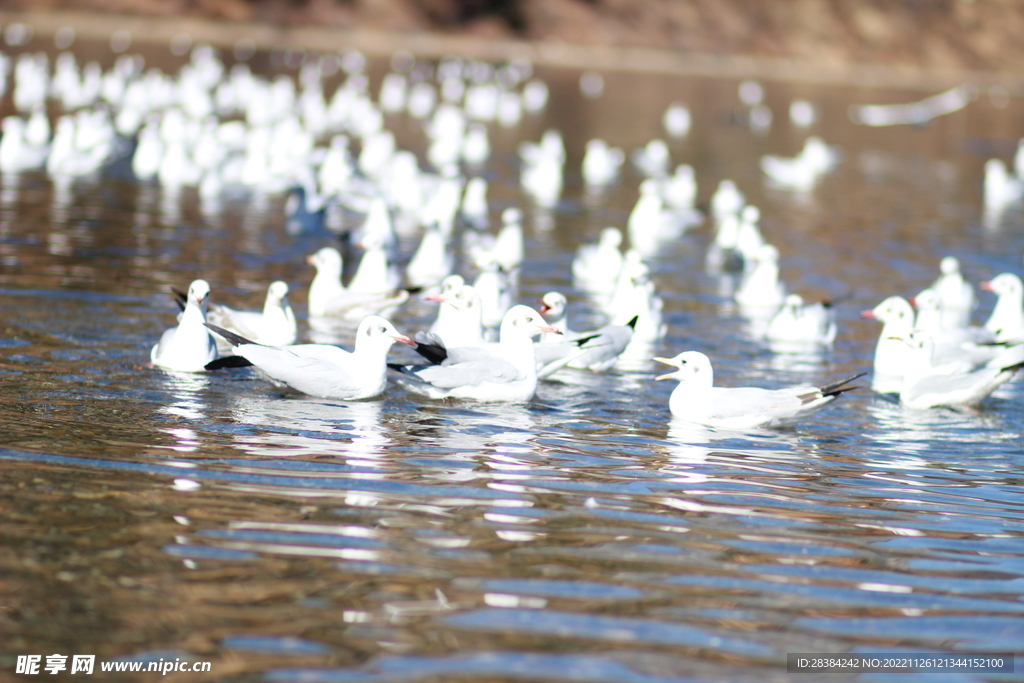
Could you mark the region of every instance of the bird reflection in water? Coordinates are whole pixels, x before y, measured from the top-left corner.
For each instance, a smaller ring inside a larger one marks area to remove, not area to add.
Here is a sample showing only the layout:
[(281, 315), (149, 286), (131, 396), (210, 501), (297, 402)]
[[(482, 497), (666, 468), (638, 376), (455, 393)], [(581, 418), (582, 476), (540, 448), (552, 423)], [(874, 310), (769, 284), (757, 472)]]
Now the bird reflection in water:
[(333, 455), (343, 459), (351, 466), (380, 467), (382, 458), (393, 443), (382, 426), (382, 401), (368, 401), (336, 402), (307, 398), (298, 398), (283, 400), (277, 396), (238, 396), (233, 401), (232, 412), (237, 424), (256, 428), (258, 432), (248, 430), (235, 435), (235, 441), (246, 453), (259, 456), (285, 457)]
[[(206, 376), (193, 373), (176, 372), (163, 370), (161, 374), (164, 386), (170, 392), (172, 400), (158, 410), (165, 414), (186, 421), (202, 420), (207, 417), (206, 413), (207, 407), (203, 401), (201, 392), (209, 386), (209, 380)], [(176, 444), (171, 448), (181, 452), (193, 452), (199, 450), (202, 444), (199, 434), (189, 427), (183, 426), (167, 427), (162, 430), (174, 437)]]

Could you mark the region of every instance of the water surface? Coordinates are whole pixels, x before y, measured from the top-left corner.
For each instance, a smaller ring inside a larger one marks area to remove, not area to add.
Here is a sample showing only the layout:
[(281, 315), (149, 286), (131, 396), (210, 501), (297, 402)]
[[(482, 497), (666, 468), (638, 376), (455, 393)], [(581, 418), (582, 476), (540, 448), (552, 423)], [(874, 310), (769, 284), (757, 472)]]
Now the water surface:
[[(428, 401), (393, 387), (379, 400), (353, 403), (281, 396), (247, 372), (181, 376), (149, 367), (149, 348), (175, 318), (169, 287), (207, 278), (218, 302), (258, 309), (271, 279), (288, 281), (305, 336), (305, 292), (313, 273), (303, 257), (334, 239), (323, 231), (288, 232), (282, 196), (232, 196), (214, 211), (194, 195), (134, 181), (123, 162), (98, 177), (65, 183), (38, 173), (0, 177), (0, 406), (3, 520), (3, 667), (22, 654), (96, 654), (99, 658), (212, 660), (212, 679), (291, 681), (536, 681), (637, 682), (810, 680), (785, 671), (788, 652), (1001, 652), (1019, 650), (1024, 634), (1024, 393), (1020, 382), (1005, 385), (980, 412), (908, 411), (866, 390), (848, 395), (793, 430), (736, 434), (673, 423), (667, 405), (672, 383), (653, 381), (656, 365), (644, 360), (604, 374), (563, 373), (523, 406)], [(586, 197), (578, 171), (585, 140), (598, 136), (629, 150), (661, 134), (660, 115), (670, 100), (685, 101), (695, 114), (692, 133), (670, 143), (674, 163), (693, 163), (705, 204), (721, 178), (731, 177), (762, 211), (765, 236), (780, 248), (783, 279), (804, 296), (839, 296), (840, 335), (831, 354), (808, 358), (773, 354), (751, 336), (724, 283), (703, 268), (711, 226), (704, 224), (649, 259), (670, 326), (655, 355), (698, 349), (711, 355), (721, 384), (768, 386), (824, 381), (869, 369), (878, 326), (857, 316), (890, 294), (913, 295), (938, 276), (938, 259), (954, 253), (973, 281), (1020, 270), (1024, 238), (1019, 211), (986, 225), (980, 209), (982, 165), (992, 155), (1008, 160), (1024, 130), (1020, 101), (999, 109), (986, 97), (927, 126), (868, 129), (849, 122), (850, 103), (914, 101), (920, 93), (765, 84), (776, 122), (761, 136), (739, 123), (735, 81), (607, 74), (601, 99), (582, 98), (575, 73), (540, 69), (553, 90), (550, 108), (510, 130), (492, 127), (491, 210), (520, 205), (527, 214), (527, 253), (519, 300), (530, 303), (552, 288), (568, 293), (576, 328), (600, 321), (597, 307), (571, 286), (572, 252), (608, 224), (623, 226), (641, 178), (631, 169), (604, 197)], [(552, 212), (533, 208), (517, 187), (515, 146), (550, 127), (562, 129), (568, 149), (565, 197)], [(810, 131), (841, 147), (843, 163), (808, 194), (767, 187), (757, 164), (761, 153), (795, 154)], [(823, 120), (807, 132), (790, 127), (784, 112), (795, 96), (819, 104)], [(392, 318), (402, 332), (427, 326), (433, 305), (415, 301)], [(389, 117), (402, 146), (423, 155), (424, 137), (412, 119)], [(982, 681), (998, 676), (863, 674), (869, 681)], [(982, 321), (993, 301), (983, 293), (976, 319)]]

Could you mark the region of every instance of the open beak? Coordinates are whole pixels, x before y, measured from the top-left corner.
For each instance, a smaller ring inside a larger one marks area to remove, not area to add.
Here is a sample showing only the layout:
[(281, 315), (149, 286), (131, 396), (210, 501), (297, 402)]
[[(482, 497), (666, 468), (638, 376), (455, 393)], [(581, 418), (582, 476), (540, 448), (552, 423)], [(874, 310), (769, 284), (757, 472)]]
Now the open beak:
[(414, 347), (417, 345), (415, 341), (409, 337), (404, 335), (398, 334), (400, 335), (391, 335), (394, 340), (401, 343)]
[(981, 290), (988, 291), (993, 291), (991, 281), (983, 281), (978, 284)]
[(539, 314), (544, 315), (552, 310), (552, 308), (542, 301), (541, 302), (541, 306), (539, 309)]
[(673, 366), (678, 369), (674, 372), (661, 375), (654, 377), (655, 381), (676, 378), (678, 372), (679, 366), (674, 360), (661, 357), (654, 357), (652, 360), (665, 364)]

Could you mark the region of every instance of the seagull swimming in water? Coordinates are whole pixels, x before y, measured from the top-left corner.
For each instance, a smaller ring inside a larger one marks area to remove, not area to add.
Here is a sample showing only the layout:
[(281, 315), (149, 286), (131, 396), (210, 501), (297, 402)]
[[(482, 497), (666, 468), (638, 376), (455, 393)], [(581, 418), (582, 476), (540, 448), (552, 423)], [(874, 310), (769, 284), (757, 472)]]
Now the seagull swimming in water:
[(206, 320), (207, 301), (210, 291), (209, 285), (205, 280), (199, 279), (191, 282), (186, 298), (186, 302), (177, 327), (166, 330), (151, 351), (151, 360), (154, 365), (167, 369), (184, 372), (202, 372), (205, 368), (206, 364), (216, 359), (218, 355), (216, 343), (205, 326)]
[(758, 388), (722, 388), (713, 386), (713, 373), (711, 361), (704, 353), (688, 350), (672, 358), (657, 358), (653, 360), (677, 367), (674, 372), (658, 376), (655, 380), (676, 379), (680, 382), (670, 396), (670, 411), (674, 417), (706, 426), (730, 429), (744, 429), (789, 426), (833, 401), (842, 394), (855, 388), (850, 383), (867, 373), (862, 373), (822, 386), (803, 385), (773, 390)]

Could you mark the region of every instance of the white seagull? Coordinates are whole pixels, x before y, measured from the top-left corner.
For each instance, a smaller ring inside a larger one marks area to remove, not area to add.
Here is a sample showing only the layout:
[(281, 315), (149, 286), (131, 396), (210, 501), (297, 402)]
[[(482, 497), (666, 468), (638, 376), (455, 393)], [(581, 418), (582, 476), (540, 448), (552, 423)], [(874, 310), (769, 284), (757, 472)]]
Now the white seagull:
[[(537, 346), (538, 360), (546, 361), (554, 356), (559, 349), (574, 357), (565, 363), (566, 367), (577, 369), (587, 369), (597, 372), (603, 372), (613, 367), (632, 339), (639, 315), (634, 315), (630, 321), (623, 325), (607, 325), (597, 329), (585, 332), (575, 332), (568, 329), (566, 312), (567, 304), (566, 297), (558, 291), (545, 293), (541, 300), (542, 305), (540, 312), (552, 328), (558, 330), (557, 334), (545, 333)], [(570, 344), (579, 340), (580, 344)]]
[[(222, 304), (208, 303), (206, 321), (253, 340), (257, 343), (274, 346), (294, 344), (297, 338), (297, 326), (295, 316), (287, 298), (289, 291), (288, 285), (282, 281), (274, 281), (268, 288), (263, 311), (239, 311)], [(218, 341), (217, 345), (220, 352), (225, 352), (231, 347)]]
[(903, 297), (891, 296), (872, 309), (861, 312), (861, 318), (878, 320), (883, 323), (874, 354), (874, 373), (872, 384), (874, 390), (883, 393), (895, 393), (900, 390), (904, 374), (911, 356), (911, 348), (902, 340), (908, 337), (914, 328), (914, 312), (910, 303)]
[(765, 336), (775, 350), (800, 350), (810, 348), (831, 346), (837, 334), (837, 328), (834, 310), (830, 302), (805, 303), (800, 295), (790, 294), (785, 299), (782, 307), (771, 320)]
[(472, 285), (463, 283), (461, 276), (450, 276), (458, 281), (446, 279), (445, 284), (458, 282), (457, 286), (443, 287), (441, 293), (424, 297), (427, 301), (435, 301), (440, 303), (437, 316), (429, 331), (438, 336), (447, 348), (453, 348), (467, 346), (479, 346), (485, 343), (482, 319), (482, 304), (476, 290)]
[(714, 387), (711, 361), (704, 353), (689, 350), (671, 358), (655, 358), (654, 360), (679, 368), (674, 372), (658, 376), (655, 380), (676, 379), (680, 382), (670, 396), (670, 409), (673, 416), (686, 421), (713, 427), (729, 429), (745, 429), (788, 426), (830, 403), (843, 393), (855, 388), (849, 384), (866, 373), (862, 373), (822, 386), (803, 385), (774, 390), (758, 388), (728, 388)]
[(1017, 275), (1010, 273), (1003, 273), (989, 281), (980, 283), (981, 290), (994, 292), (998, 299), (984, 327), (995, 335), (998, 341), (1005, 341), (1024, 337), (1024, 284)]
[(308, 302), (309, 315), (314, 318), (335, 317), (355, 320), (391, 309), (405, 302), (409, 295), (408, 290), (398, 290), (390, 292), (354, 292), (346, 289), (341, 283), (342, 267), (342, 258), (340, 252), (332, 247), (324, 247), (307, 258), (307, 262), (313, 265), (317, 271), (309, 289)]
[(222, 358), (209, 364), (207, 369), (213, 370), (228, 367), (254, 366), (259, 375), (275, 386), (320, 398), (351, 400), (372, 398), (383, 393), (387, 382), (386, 354), (395, 341), (414, 346), (415, 341), (399, 333), (390, 322), (378, 316), (366, 316), (356, 331), (354, 350), (350, 352), (336, 346), (325, 344), (307, 344), (278, 347), (261, 345), (214, 325), (206, 324), (209, 328), (230, 342), (234, 355)]
[(942, 323), (945, 328), (965, 327), (969, 325), (971, 314), (977, 303), (972, 285), (962, 276), (959, 260), (953, 256), (945, 256), (940, 263), (941, 275), (931, 286), (941, 300), (942, 308)]
[(535, 395), (538, 381), (535, 352), (532, 337), (554, 329), (545, 324), (541, 314), (526, 306), (516, 305), (509, 310), (502, 321), (499, 342), (491, 345), (448, 349), (437, 347), (442, 355), (435, 358), (440, 363), (433, 365), (390, 365), (399, 373), (395, 378), (398, 383), (413, 393), (436, 399), (452, 397), (484, 401), (527, 402)]
[(205, 365), (218, 357), (216, 343), (204, 325), (206, 321), (207, 300), (210, 290), (208, 283), (199, 278), (190, 284), (184, 309), (181, 314), (178, 326), (165, 331), (158, 343), (154, 345), (151, 351), (151, 360), (154, 365), (171, 370), (186, 372), (200, 372), (205, 370)]
[(934, 340), (928, 335), (915, 335), (908, 342), (912, 348), (912, 361), (906, 372), (900, 394), (900, 404), (913, 409), (927, 409), (937, 407), (976, 407), (1001, 385), (1010, 379), (1024, 366), (1024, 362), (1013, 362), (1004, 366), (994, 364), (969, 372), (949, 372), (940, 367), (934, 368)]

